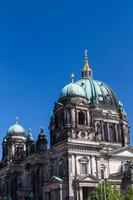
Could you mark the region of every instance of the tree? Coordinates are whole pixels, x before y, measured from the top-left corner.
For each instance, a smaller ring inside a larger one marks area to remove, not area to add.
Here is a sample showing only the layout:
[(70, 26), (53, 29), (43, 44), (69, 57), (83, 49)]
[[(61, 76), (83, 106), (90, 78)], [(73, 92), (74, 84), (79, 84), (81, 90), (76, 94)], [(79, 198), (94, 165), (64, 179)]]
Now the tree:
[(124, 200), (133, 200), (133, 187), (132, 186), (128, 186), (130, 187), (127, 187), (124, 197)]
[[(110, 185), (112, 184), (106, 183), (105, 182), (100, 184), (99, 184), (96, 189), (91, 195), (91, 197), (87, 200), (123, 200), (123, 198), (121, 194), (120, 195), (120, 190), (115, 186)], [(128, 200), (130, 199), (125, 199)]]

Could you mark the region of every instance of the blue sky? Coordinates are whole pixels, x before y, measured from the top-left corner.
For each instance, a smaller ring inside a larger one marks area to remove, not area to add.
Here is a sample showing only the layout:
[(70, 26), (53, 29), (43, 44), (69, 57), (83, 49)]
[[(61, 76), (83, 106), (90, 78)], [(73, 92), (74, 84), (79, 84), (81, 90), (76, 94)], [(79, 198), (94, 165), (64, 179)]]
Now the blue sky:
[(55, 101), (57, 101), (61, 88), (70, 81), (69, 75), (74, 72), (77, 80), (81, 77), (81, 70), (83, 66), (84, 58), (84, 49), (88, 49), (89, 55), (89, 62), (93, 70), (94, 79), (100, 80), (110, 85), (123, 103), (128, 114), (132, 135), (133, 125), (133, 113), (132, 109), (133, 99), (133, 83), (132, 79), (133, 73), (133, 0), (100, 0), (61, 0), (57, 1), (43, 0), (38, 1), (32, 0), (18, 0), (20, 1), (1, 0), (0, 3), (0, 140), (2, 143), (2, 139), (6, 133), (9, 126), (15, 123), (15, 117), (20, 116), (20, 122), (27, 130), (31, 127), (33, 131), (34, 138), (36, 138), (42, 125), (45, 129), (47, 135), (49, 135), (48, 126), (51, 112)]

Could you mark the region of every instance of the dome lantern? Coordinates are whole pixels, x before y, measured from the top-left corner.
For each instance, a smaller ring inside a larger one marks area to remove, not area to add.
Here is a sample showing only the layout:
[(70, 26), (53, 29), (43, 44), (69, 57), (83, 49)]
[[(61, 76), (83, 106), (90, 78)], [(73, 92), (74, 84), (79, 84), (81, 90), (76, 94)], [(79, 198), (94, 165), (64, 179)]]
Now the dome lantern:
[(92, 79), (92, 71), (89, 65), (88, 58), (88, 50), (85, 50), (85, 61), (84, 68), (82, 70), (82, 78), (84, 79), (88, 79), (90, 76)]

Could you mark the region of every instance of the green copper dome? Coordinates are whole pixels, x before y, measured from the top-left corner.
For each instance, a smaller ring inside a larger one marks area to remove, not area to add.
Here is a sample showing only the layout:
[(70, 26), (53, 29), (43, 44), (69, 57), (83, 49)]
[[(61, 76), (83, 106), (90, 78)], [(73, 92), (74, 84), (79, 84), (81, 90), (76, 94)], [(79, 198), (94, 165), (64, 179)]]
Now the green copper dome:
[(61, 90), (60, 97), (59, 96), (60, 99), (64, 97), (68, 97), (77, 96), (86, 97), (86, 95), (84, 89), (77, 84), (73, 83), (71, 83), (67, 85)]
[(88, 104), (93, 105), (97, 107), (102, 107), (110, 109), (115, 109), (120, 110), (125, 116), (126, 114), (122, 104), (119, 101), (113, 90), (106, 84), (100, 81), (94, 80), (92, 76), (92, 71), (89, 65), (88, 60), (87, 53), (85, 56), (85, 62), (84, 66), (82, 70), (82, 79), (75, 82), (74, 81), (74, 74), (71, 75), (72, 83), (71, 83), (67, 85), (62, 89), (59, 97), (59, 101), (63, 99), (63, 98), (74, 97), (78, 96), (86, 98), (88, 102)]
[(34, 139), (32, 134), (32, 130), (30, 129), (29, 128), (29, 132), (27, 136), (27, 141), (32, 142), (34, 142)]
[(86, 96), (87, 100), (88, 98), (89, 103), (97, 104), (101, 104), (105, 105), (104, 104), (112, 106), (110, 105), (116, 105), (117, 103), (117, 99), (114, 93), (111, 88), (104, 83), (100, 81), (97, 81), (93, 79), (90, 77), (86, 78), (88, 79), (82, 79), (74, 83), (77, 84), (84, 89)]
[(122, 113), (126, 116), (127, 116), (127, 114), (121, 101), (119, 101), (119, 108)]
[(100, 81), (97, 81), (91, 78), (91, 77), (87, 77), (89, 78), (79, 80), (74, 83), (71, 83), (67, 85), (62, 89), (59, 99), (63, 99), (61, 98), (66, 97), (78, 96), (85, 97), (88, 101), (88, 103), (90, 103), (94, 105), (98, 105), (109, 106), (118, 107), (119, 105), (119, 101), (118, 103), (117, 98), (115, 94), (109, 86), (104, 83)]
[(20, 125), (16, 123), (17, 124), (15, 124), (10, 127), (9, 128), (7, 132), (7, 136), (25, 136), (25, 129)]
[(78, 96), (86, 98), (86, 100), (89, 102), (87, 103), (96, 107), (100, 107), (106, 109), (106, 108), (109, 109), (117, 110), (121, 111), (126, 117), (126, 113), (124, 109), (123, 105), (119, 100), (112, 89), (106, 84), (100, 81), (94, 80), (92, 76), (92, 71), (89, 65), (88, 60), (87, 52), (85, 52), (85, 61), (84, 66), (82, 70), (82, 79), (75, 82), (74, 81), (74, 74), (71, 75), (72, 83), (71, 83), (67, 85), (62, 89), (59, 97), (59, 101), (61, 101), (65, 98)]

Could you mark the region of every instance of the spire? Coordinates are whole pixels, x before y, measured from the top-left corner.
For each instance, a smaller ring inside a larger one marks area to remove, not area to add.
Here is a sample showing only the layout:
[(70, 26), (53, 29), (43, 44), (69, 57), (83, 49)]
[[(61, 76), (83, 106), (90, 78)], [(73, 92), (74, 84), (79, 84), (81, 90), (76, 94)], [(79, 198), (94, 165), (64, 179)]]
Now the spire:
[(29, 128), (29, 132), (27, 136), (27, 140), (30, 141), (34, 142), (32, 141), (34, 141), (32, 134), (32, 130), (33, 129)]
[(82, 70), (82, 78), (87, 79), (85, 78), (92, 77), (92, 73), (91, 69), (89, 65), (88, 58), (88, 50), (85, 50), (85, 59), (84, 68)]

